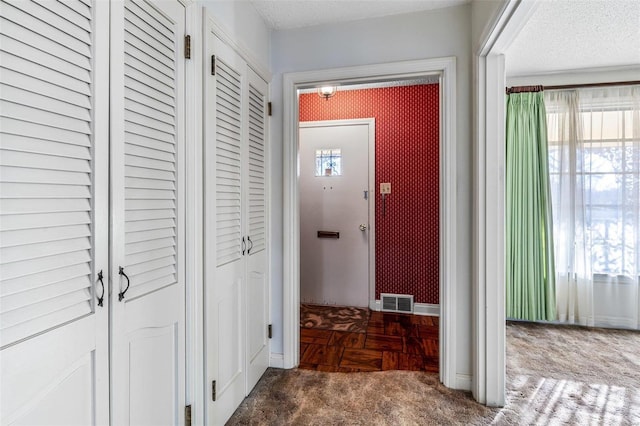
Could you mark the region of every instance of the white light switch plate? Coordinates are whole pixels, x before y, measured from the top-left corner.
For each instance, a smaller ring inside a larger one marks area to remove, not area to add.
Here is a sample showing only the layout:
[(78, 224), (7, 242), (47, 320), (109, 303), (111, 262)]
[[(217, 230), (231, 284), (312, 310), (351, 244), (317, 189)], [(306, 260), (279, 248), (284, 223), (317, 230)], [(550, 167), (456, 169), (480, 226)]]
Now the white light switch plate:
[(380, 193), (383, 194), (390, 194), (391, 192), (391, 183), (380, 183)]

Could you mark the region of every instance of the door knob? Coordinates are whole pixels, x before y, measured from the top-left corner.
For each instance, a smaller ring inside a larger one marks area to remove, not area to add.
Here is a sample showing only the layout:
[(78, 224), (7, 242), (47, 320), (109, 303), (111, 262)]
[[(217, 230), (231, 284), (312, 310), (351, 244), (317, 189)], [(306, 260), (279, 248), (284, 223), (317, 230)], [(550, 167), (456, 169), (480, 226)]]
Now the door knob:
[(361, 224), (360, 223), (359, 228), (361, 231), (365, 231), (367, 229), (367, 225), (365, 224)]

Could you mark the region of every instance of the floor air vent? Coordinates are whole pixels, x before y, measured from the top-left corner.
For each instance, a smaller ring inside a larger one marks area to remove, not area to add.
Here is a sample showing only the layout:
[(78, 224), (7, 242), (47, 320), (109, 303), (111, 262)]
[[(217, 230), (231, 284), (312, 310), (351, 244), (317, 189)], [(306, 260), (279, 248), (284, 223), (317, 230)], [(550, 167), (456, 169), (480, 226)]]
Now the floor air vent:
[(413, 295), (389, 294), (381, 294), (382, 307), (382, 311), (392, 312), (411, 313), (413, 312)]

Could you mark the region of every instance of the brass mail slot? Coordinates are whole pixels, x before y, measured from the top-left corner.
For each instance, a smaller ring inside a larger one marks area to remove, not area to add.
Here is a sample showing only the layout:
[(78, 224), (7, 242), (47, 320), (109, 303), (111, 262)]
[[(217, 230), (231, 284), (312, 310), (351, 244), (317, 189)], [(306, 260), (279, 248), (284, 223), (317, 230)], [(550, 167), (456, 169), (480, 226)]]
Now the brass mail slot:
[(340, 233), (336, 231), (317, 231), (317, 237), (320, 238), (326, 238), (339, 239), (340, 235)]

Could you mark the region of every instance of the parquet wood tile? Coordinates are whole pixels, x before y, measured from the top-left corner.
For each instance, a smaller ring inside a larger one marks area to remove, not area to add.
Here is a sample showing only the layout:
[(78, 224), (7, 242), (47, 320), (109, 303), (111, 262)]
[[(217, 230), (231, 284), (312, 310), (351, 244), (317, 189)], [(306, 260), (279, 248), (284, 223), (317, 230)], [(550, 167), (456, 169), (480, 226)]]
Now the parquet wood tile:
[(370, 316), (365, 333), (359, 333), (311, 328), (300, 328), (300, 364), (298, 368), (332, 372), (345, 372), (395, 370), (420, 370), (437, 373), (439, 369), (439, 350), (438, 346), (439, 332), (438, 317), (377, 312), (373, 311)]
[(425, 356), (438, 356), (438, 342), (431, 339), (427, 339), (412, 337), (405, 337), (405, 352)]
[(307, 328), (301, 328), (300, 333), (300, 340), (302, 343), (319, 344), (326, 345), (334, 332), (330, 330)]
[(342, 367), (346, 367), (357, 368), (362, 371), (380, 371), (382, 366), (382, 352), (377, 350), (359, 349), (345, 348), (340, 365)]
[(329, 345), (346, 347), (351, 348), (364, 348), (366, 334), (362, 333), (353, 333), (347, 332), (335, 331), (328, 343)]
[(365, 344), (365, 348), (382, 351), (386, 350), (389, 351), (403, 352), (403, 338), (399, 336), (385, 335), (367, 334)]
[(304, 354), (301, 358), (301, 363), (313, 364), (320, 365), (318, 364), (327, 365), (339, 365), (342, 354), (345, 349), (344, 347), (313, 344), (309, 344)]
[(383, 351), (382, 358), (382, 370), (398, 370), (399, 364), (399, 358), (400, 352)]

